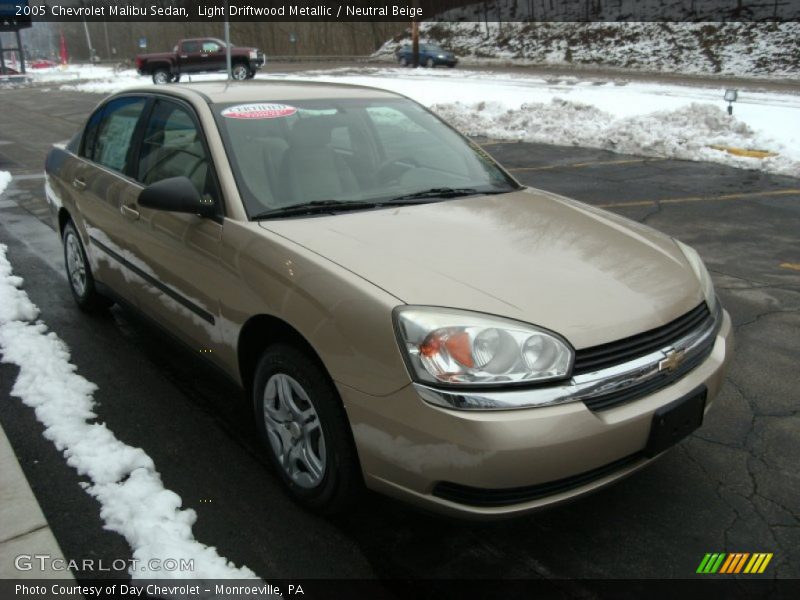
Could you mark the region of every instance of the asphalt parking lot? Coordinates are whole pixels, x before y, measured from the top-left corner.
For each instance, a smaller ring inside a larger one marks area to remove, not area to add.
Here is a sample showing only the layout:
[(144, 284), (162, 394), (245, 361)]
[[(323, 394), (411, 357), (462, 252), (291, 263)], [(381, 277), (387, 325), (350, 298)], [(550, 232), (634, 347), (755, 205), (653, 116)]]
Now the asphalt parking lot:
[[(529, 578), (691, 578), (705, 552), (773, 552), (775, 557), (763, 577), (800, 578), (800, 419), (797, 396), (800, 385), (800, 180), (717, 165), (619, 155), (605, 151), (480, 139), (481, 144), (522, 182), (608, 209), (671, 234), (697, 248), (711, 271), (719, 296), (734, 320), (737, 348), (727, 382), (702, 428), (652, 466), (609, 488), (575, 502), (520, 519), (495, 523), (462, 522), (425, 514), (372, 494), (354, 514), (326, 520), (302, 512), (283, 495), (258, 447), (247, 404), (241, 393), (133, 316), (115, 307), (106, 317), (89, 317), (76, 311), (60, 268), (58, 238), (45, 243), (37, 217), (45, 216), (41, 172), (45, 153), (52, 143), (70, 137), (101, 96), (36, 88), (3, 91), (0, 109), (0, 167), (15, 177), (0, 201), (0, 239), (29, 296), (42, 310), (41, 318), (68, 344), (79, 373), (97, 384), (98, 415), (126, 444), (143, 447), (155, 462), (165, 483), (199, 514), (194, 537), (265, 577)], [(81, 479), (42, 435), (32, 410), (10, 395), (16, 368), (0, 364), (0, 419), (55, 535), (67, 558), (130, 558), (130, 550), (120, 535), (103, 530), (97, 503), (80, 488)]]

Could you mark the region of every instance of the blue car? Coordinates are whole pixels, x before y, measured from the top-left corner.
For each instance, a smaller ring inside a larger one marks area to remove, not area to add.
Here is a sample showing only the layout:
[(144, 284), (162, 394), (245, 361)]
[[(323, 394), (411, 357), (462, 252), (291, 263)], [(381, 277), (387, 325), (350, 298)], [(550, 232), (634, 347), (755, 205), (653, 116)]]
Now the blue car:
[[(419, 65), (431, 68), (441, 65), (445, 65), (451, 68), (457, 64), (458, 60), (452, 52), (444, 50), (441, 46), (434, 44), (421, 44), (419, 46)], [(411, 45), (404, 45), (395, 50), (395, 55), (399, 63), (403, 66), (409, 66), (413, 64), (413, 50)]]

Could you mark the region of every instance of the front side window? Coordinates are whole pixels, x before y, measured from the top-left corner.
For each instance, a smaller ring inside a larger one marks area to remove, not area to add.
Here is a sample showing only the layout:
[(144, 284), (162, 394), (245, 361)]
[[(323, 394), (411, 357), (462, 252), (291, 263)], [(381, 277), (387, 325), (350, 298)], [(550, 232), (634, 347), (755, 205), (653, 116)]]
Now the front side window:
[(455, 188), (476, 193), (501, 193), (517, 189), (518, 185), (504, 173), (492, 159), (418, 104), (405, 98), (307, 100), (277, 103), (227, 103), (212, 106), (240, 192), (249, 215), (304, 203), (323, 201), (350, 202), (379, 202), (439, 188)]
[(102, 112), (102, 118), (94, 131), (93, 124), (93, 117), (87, 127), (87, 135), (84, 145), (84, 156), (105, 167), (123, 173), (127, 172), (128, 161), (130, 157), (133, 135), (147, 99), (136, 97), (124, 97), (113, 100), (106, 104)]
[(197, 126), (188, 109), (177, 103), (159, 99), (156, 103), (147, 124), (140, 148), (135, 178), (146, 186), (167, 178), (184, 176), (190, 179), (201, 195), (216, 199), (215, 187), (210, 172), (208, 156)]
[(221, 47), (218, 43), (211, 41), (204, 41), (202, 47), (202, 52), (207, 53), (215, 53), (221, 51)]

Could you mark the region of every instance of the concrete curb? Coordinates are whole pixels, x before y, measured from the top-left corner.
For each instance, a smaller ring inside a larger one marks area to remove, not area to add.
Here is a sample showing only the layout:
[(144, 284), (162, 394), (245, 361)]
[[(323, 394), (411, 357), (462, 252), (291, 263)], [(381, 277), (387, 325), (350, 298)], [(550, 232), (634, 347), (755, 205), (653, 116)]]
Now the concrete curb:
[[(74, 579), (72, 573), (67, 569), (56, 571), (50, 566), (53, 559), (65, 559), (18, 462), (15, 453), (0, 425), (0, 579)], [(23, 567), (31, 566), (29, 570), (18, 569), (15, 564), (19, 555), (26, 557), (22, 562)], [(39, 560), (32, 558), (35, 555), (47, 557), (46, 567), (42, 569)]]

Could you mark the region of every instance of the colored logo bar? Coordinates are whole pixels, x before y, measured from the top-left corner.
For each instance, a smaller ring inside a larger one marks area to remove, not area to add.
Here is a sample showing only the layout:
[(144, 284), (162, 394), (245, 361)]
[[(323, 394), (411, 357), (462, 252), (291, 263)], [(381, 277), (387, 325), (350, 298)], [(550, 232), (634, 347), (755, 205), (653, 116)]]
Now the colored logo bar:
[(706, 553), (696, 571), (699, 574), (759, 574), (764, 573), (767, 566), (773, 557), (773, 553)]

